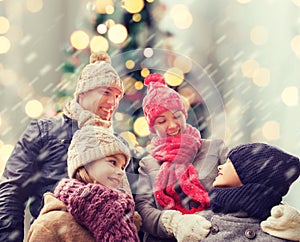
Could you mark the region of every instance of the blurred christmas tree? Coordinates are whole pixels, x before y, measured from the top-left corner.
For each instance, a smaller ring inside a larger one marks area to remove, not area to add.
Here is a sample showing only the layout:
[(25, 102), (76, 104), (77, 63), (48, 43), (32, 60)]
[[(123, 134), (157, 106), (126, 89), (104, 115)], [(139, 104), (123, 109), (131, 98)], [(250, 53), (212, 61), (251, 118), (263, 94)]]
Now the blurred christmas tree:
[[(141, 106), (142, 99), (146, 91), (142, 81), (149, 73), (156, 72), (164, 74), (168, 85), (180, 93), (186, 101), (189, 117), (193, 123), (199, 126), (202, 134), (206, 128), (203, 121), (203, 106), (201, 102), (201, 98), (195, 89), (184, 80), (189, 74), (192, 65), (190, 60), (177, 56), (172, 51), (172, 47), (169, 40), (172, 39), (172, 34), (166, 31), (162, 31), (158, 26), (159, 20), (163, 17), (167, 7), (157, 0), (125, 0), (121, 1), (105, 0), (89, 1), (86, 6), (90, 13), (83, 27), (73, 32), (70, 37), (70, 41), (64, 49), (68, 60), (63, 64), (61, 69), (63, 73), (61, 83), (57, 88), (55, 95), (57, 113), (59, 113), (67, 101), (71, 99), (76, 85), (76, 80), (81, 69), (88, 63), (90, 52), (107, 51), (112, 59), (112, 64), (119, 74), (125, 85), (125, 94), (114, 117), (114, 130), (127, 140), (133, 153), (133, 157), (138, 159), (147, 152), (150, 139), (148, 129)], [(197, 112), (200, 116), (195, 115)]]

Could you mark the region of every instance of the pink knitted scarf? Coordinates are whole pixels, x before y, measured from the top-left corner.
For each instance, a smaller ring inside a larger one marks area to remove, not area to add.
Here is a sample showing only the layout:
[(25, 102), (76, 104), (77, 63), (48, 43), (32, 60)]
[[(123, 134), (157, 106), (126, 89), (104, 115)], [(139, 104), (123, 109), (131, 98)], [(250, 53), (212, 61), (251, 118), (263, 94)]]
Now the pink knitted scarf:
[[(191, 214), (203, 210), (209, 206), (209, 198), (206, 190), (199, 180), (197, 171), (191, 162), (193, 161), (201, 145), (201, 136), (199, 131), (190, 125), (187, 125), (186, 131), (184, 133), (174, 136), (170, 136), (163, 138), (157, 137), (153, 138), (151, 143), (153, 148), (151, 155), (158, 160), (161, 165), (158, 176), (156, 178), (154, 184), (154, 193), (156, 201), (165, 209), (170, 209), (177, 210), (185, 214)], [(193, 207), (189, 210), (182, 205), (182, 199), (179, 194), (180, 189), (188, 199), (193, 201), (199, 206)]]
[(90, 231), (97, 242), (104, 241), (134, 242), (139, 241), (136, 228), (133, 222), (134, 204), (133, 198), (129, 195), (125, 193), (110, 189), (99, 184), (85, 184), (75, 179), (62, 179), (55, 189), (54, 193), (56, 197), (67, 205), (67, 209), (78, 223), (86, 227)]

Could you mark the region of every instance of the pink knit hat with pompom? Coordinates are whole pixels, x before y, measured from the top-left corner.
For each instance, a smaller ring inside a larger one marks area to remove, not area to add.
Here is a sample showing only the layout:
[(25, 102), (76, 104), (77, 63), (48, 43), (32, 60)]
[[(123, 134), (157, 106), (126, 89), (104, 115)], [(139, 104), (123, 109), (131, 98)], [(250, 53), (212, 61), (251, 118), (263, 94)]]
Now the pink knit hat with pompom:
[(152, 133), (155, 133), (153, 129), (153, 124), (157, 116), (166, 111), (171, 110), (179, 110), (183, 112), (187, 119), (187, 112), (184, 104), (179, 94), (175, 91), (167, 86), (166, 87), (166, 82), (163, 76), (159, 74), (150, 74), (145, 78), (144, 83), (148, 88), (147, 93), (143, 100), (143, 109), (149, 128)]

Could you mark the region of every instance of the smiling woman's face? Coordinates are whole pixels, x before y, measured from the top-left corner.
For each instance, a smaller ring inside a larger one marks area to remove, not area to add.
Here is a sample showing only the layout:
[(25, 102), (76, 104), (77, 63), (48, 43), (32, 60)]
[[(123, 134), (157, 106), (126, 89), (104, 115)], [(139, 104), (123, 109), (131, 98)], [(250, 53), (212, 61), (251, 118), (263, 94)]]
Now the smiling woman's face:
[(153, 128), (156, 133), (159, 137), (172, 136), (174, 136), (185, 131), (186, 127), (186, 120), (184, 115), (182, 111), (176, 110), (169, 110), (162, 113), (158, 116), (156, 118), (154, 122)]

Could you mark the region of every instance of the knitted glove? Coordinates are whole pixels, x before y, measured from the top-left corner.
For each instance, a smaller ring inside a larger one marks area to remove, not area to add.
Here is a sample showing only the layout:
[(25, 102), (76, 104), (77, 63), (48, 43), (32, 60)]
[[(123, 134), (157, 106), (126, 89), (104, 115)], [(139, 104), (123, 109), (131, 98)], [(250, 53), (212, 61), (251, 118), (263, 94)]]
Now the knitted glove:
[(286, 204), (279, 204), (281, 205), (274, 206), (271, 210), (271, 216), (267, 218), (267, 220), (261, 222), (261, 227), (263, 231), (269, 234), (280, 238), (297, 241), (300, 241), (300, 213), (294, 208)]
[(176, 238), (178, 242), (194, 242), (199, 241), (206, 237), (210, 231), (211, 223), (202, 216), (197, 214), (188, 214), (182, 215), (179, 211), (171, 210), (165, 210), (162, 215), (162, 222), (164, 226), (168, 233), (172, 235)]

